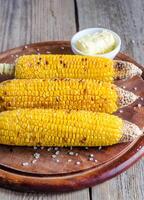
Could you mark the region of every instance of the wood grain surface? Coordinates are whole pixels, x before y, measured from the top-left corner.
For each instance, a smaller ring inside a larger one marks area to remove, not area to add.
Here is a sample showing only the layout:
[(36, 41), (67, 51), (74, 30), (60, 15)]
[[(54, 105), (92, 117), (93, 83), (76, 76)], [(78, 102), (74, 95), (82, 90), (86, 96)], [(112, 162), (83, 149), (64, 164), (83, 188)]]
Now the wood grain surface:
[[(144, 17), (143, 12), (144, 8), (144, 4), (143, 0), (129, 0), (125, 1), (121, 0), (100, 0), (40, 0), (0, 0), (0, 50), (2, 51), (13, 47), (32, 42), (37, 42), (47, 40), (70, 39), (73, 34), (76, 30), (88, 27), (95, 27), (100, 26), (110, 28), (118, 32), (122, 38), (123, 42), (123, 50), (138, 60), (139, 62), (144, 63), (143, 50), (144, 50), (143, 35), (144, 30), (143, 26), (144, 22)], [(114, 179), (98, 186), (81, 191), (65, 194), (33, 194), (12, 192), (4, 189), (0, 189), (0, 199), (8, 200), (15, 199), (39, 199), (50, 199), (54, 200), (67, 199), (99, 200), (103, 199), (112, 200), (144, 200), (144, 177), (143, 173), (144, 165), (144, 160), (142, 160), (136, 164), (126, 172)]]

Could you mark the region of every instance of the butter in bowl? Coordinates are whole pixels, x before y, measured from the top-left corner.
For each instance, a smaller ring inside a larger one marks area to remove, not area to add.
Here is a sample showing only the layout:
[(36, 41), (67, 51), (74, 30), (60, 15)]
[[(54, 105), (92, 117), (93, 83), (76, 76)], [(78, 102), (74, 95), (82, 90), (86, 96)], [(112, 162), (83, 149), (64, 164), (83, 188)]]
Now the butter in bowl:
[(77, 33), (72, 37), (71, 41), (71, 45), (72, 51), (76, 54), (84, 55), (95, 56), (104, 57), (113, 59), (118, 53), (120, 50), (121, 44), (121, 40), (119, 36), (114, 32), (108, 29), (102, 28), (87, 28), (89, 29), (85, 29)]

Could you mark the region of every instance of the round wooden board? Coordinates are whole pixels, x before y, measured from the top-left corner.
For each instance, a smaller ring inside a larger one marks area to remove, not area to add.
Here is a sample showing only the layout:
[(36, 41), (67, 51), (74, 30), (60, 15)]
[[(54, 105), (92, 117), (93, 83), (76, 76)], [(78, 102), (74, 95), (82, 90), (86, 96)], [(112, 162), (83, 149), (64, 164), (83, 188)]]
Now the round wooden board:
[[(120, 144), (101, 148), (73, 148), (72, 150), (69, 148), (59, 148), (60, 153), (54, 158), (51, 157), (58, 150), (54, 149), (42, 148), (37, 149), (26, 147), (13, 147), (1, 145), (0, 148), (0, 185), (3, 187), (23, 191), (36, 191), (45, 192), (52, 191), (56, 192), (76, 190), (95, 185), (105, 181), (121, 173), (129, 167), (141, 157), (144, 155), (144, 136), (130, 143)], [(25, 54), (51, 53), (56, 54), (72, 54), (70, 47), (70, 43), (68, 42), (58, 41), (60, 42), (46, 42), (27, 45), (12, 49), (0, 54), (0, 63), (4, 62), (7, 63), (13, 63), (18, 56)], [(135, 123), (141, 128), (144, 127), (144, 107), (139, 108), (137, 107), (138, 103), (144, 104), (144, 100), (140, 98), (134, 104), (123, 109), (123, 113), (119, 112), (115, 113), (123, 118)], [(144, 80), (140, 77), (135, 77), (129, 80), (116, 82), (117, 85), (123, 86), (144, 98)], [(126, 55), (121, 53), (116, 57), (119, 59), (129, 61), (142, 68), (138, 63)], [(34, 164), (33, 161), (35, 152), (40, 153), (40, 157)], [(0, 81), (8, 79), (13, 77), (0, 76)], [(88, 159), (90, 154), (93, 154), (95, 162)], [(28, 166), (23, 166), (24, 162), (28, 162)], [(74, 155), (69, 155), (70, 151), (74, 152)], [(75, 164), (80, 160), (80, 164)]]

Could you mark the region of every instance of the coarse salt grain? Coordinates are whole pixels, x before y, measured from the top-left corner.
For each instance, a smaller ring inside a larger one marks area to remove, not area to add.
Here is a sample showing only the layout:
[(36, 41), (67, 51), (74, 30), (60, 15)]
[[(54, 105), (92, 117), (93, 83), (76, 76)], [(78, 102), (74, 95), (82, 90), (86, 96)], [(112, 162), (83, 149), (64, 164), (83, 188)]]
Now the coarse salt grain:
[(91, 157), (87, 159), (90, 161), (92, 161), (95, 160)]
[(123, 110), (119, 110), (120, 113), (123, 113)]
[(58, 149), (58, 147), (55, 147), (54, 150), (57, 151)]
[(33, 157), (37, 159), (40, 158), (40, 154), (38, 153), (36, 153), (32, 156), (35, 156)]
[(143, 106), (140, 104), (138, 104), (138, 108), (141, 108)]
[(139, 102), (138, 104), (138, 108), (141, 108), (142, 106)]
[(51, 151), (52, 149), (50, 146), (47, 150), (47, 151)]
[(47, 55), (48, 54), (52, 53), (50, 51), (46, 51)]
[(70, 151), (72, 152), (69, 152), (69, 155), (74, 155), (74, 152)]
[(80, 154), (76, 153), (75, 152), (75, 156), (78, 156)]
[(94, 162), (98, 162), (95, 158)]
[(55, 155), (59, 155), (60, 151), (56, 151), (55, 154)]
[(43, 146), (39, 148), (42, 150), (45, 148)]
[(27, 162), (23, 162), (22, 165), (24, 166), (28, 166), (30, 164)]
[(33, 159), (35, 160), (32, 160), (32, 164), (35, 164), (37, 161), (37, 159)]
[(25, 49), (29, 48), (27, 47), (29, 46), (25, 45)]
[(58, 164), (60, 162), (58, 158), (56, 161)]
[(142, 102), (144, 100), (142, 96), (141, 98), (140, 98)]
[(64, 49), (64, 47), (61, 47), (61, 49)]
[(72, 160), (70, 159), (68, 159), (68, 162), (72, 162)]
[(137, 89), (137, 87), (134, 87), (135, 92)]
[(38, 150), (36, 149), (39, 147), (35, 146), (33, 148), (34, 150)]
[(79, 165), (80, 165), (80, 161), (77, 161), (76, 164)]
[(100, 145), (98, 149), (101, 150), (102, 148)]
[(89, 157), (91, 157), (91, 158), (95, 156), (92, 154), (90, 154)]
[(17, 54), (14, 56), (18, 58), (18, 55)]
[(52, 155), (51, 157), (55, 159), (56, 157), (56, 155)]
[(86, 147), (84, 148), (87, 150), (90, 148)]
[(127, 87), (123, 86), (121, 87), (124, 89)]

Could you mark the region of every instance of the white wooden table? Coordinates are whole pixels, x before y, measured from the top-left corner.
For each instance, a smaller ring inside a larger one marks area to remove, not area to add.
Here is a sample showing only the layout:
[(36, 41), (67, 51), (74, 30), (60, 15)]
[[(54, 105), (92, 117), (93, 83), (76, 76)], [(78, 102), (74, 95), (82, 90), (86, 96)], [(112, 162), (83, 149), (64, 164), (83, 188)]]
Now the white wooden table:
[[(55, 40), (70, 40), (74, 33), (79, 30), (90, 27), (104, 27), (112, 29), (118, 33), (121, 36), (123, 44), (122, 50), (135, 58), (139, 63), (144, 63), (144, 0), (0, 0), (0, 52), (23, 44), (42, 41)], [(20, 200), (24, 199), (51, 200), (115, 200), (144, 200), (144, 158), (127, 171), (113, 179), (100, 185), (80, 191), (67, 193), (55, 194), (39, 194), (12, 192), (12, 191), (0, 188), (0, 200)]]

